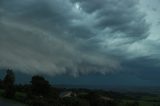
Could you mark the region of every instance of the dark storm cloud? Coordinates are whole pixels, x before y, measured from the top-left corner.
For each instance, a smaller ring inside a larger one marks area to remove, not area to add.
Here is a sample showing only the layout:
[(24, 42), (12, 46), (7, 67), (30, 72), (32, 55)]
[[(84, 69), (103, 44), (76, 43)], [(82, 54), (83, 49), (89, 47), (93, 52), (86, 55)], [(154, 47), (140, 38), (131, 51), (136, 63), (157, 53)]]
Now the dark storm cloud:
[[(27, 73), (43, 73), (53, 75), (59, 74), (68, 73), (75, 76), (81, 74), (86, 74), (94, 72), (102, 73), (103, 74), (117, 70), (121, 69), (121, 60), (118, 58), (120, 54), (125, 54), (123, 50), (119, 55), (112, 52), (114, 51), (120, 51), (121, 47), (140, 40), (145, 39), (148, 35), (148, 30), (149, 26), (145, 21), (144, 16), (140, 11), (139, 13), (137, 6), (138, 2), (131, 0), (111, 0), (48, 0), (1, 0), (0, 15), (0, 50), (1, 48), (0, 57), (0, 66), (3, 68), (7, 68), (9, 67), (14, 69), (21, 70)], [(120, 46), (117, 49), (117, 45), (122, 45)]]
[(155, 80), (159, 81), (160, 80), (159, 75), (160, 71), (159, 73), (159, 59), (153, 59), (152, 56), (143, 56), (145, 57), (136, 58), (131, 60), (127, 60), (123, 62), (123, 67), (126, 67), (122, 70), (124, 70), (131, 74), (131, 75), (135, 75), (139, 78), (143, 79), (144, 80)]
[(138, 5), (138, 0), (120, 0), (122, 1), (116, 0), (72, 0), (75, 2), (79, 3), (83, 10), (89, 14), (91, 14), (95, 13), (96, 15), (95, 21), (97, 21), (97, 23), (95, 25), (96, 28), (109, 29), (111, 30), (111, 33), (120, 32), (118, 33), (123, 33), (121, 37), (132, 37), (131, 39), (137, 38), (134, 40), (143, 39), (148, 36), (148, 28), (149, 28), (145, 21), (144, 14), (140, 13), (138, 10), (137, 3)]

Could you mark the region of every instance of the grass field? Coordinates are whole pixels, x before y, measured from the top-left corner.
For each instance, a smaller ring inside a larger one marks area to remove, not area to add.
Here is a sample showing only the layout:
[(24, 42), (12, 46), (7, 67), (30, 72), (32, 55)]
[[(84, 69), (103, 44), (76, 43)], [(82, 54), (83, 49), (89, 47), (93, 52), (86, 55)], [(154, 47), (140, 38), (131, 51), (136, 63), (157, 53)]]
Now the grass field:
[[(123, 97), (120, 101), (119, 105), (117, 106), (160, 106), (160, 96), (155, 96), (157, 95), (153, 96), (145, 96), (141, 95), (138, 99), (134, 100), (136, 99), (125, 99), (127, 98), (123, 99)], [(135, 105), (130, 105), (130, 104), (134, 104)]]
[[(119, 101), (117, 105), (118, 106), (160, 106), (160, 95), (153, 95), (147, 94), (135, 93), (137, 94), (131, 93), (124, 93), (121, 98), (118, 98), (118, 102)], [(17, 101), (23, 103), (24, 103), (24, 101), (26, 98), (26, 94), (22, 92), (16, 92), (15, 97), (11, 101), (15, 102), (13, 101)], [(4, 92), (4, 90), (2, 89), (0, 89), (0, 98), (3, 98)]]

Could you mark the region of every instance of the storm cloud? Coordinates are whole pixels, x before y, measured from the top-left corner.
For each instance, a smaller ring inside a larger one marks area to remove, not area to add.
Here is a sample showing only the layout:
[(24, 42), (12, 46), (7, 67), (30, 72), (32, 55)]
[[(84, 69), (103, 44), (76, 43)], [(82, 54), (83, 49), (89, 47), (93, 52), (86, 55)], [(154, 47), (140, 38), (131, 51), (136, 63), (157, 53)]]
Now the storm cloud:
[(146, 22), (145, 15), (142, 11), (139, 10), (139, 1), (137, 0), (91, 0), (24, 0), (0, 0), (0, 68), (11, 68), (15, 70), (19, 70), (26, 73), (33, 74), (40, 73), (52, 75), (63, 74), (69, 74), (75, 76), (83, 74), (95, 73), (99, 73), (103, 74), (115, 72), (119, 70), (123, 69), (122, 63), (128, 61), (128, 59), (137, 58), (137, 56), (141, 56), (140, 52), (135, 52), (135, 45), (140, 42), (140, 43), (147, 39), (150, 33), (149, 34), (150, 25)]

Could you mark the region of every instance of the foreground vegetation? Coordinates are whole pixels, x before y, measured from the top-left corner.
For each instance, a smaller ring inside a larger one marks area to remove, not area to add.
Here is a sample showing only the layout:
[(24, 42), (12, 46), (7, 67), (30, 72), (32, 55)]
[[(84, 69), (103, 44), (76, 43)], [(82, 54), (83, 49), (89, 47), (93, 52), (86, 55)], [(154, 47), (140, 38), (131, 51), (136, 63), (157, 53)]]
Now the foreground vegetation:
[(33, 76), (30, 82), (30, 84), (19, 85), (15, 85), (15, 76), (12, 70), (7, 70), (7, 73), (3, 80), (0, 81), (0, 97), (6, 98), (23, 103), (29, 106), (160, 106), (160, 95), (143, 93), (130, 93), (132, 92), (125, 93), (121, 93), (108, 91), (98, 90), (78, 89), (73, 89), (57, 88), (52, 85), (49, 84), (49, 83), (44, 77), (40, 76)]

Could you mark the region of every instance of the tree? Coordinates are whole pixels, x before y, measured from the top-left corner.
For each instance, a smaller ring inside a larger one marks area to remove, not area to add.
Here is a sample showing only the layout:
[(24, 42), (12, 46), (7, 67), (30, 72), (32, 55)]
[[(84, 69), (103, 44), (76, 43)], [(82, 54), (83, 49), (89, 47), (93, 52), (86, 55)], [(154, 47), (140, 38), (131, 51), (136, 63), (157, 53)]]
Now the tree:
[(33, 95), (40, 96), (48, 96), (50, 92), (50, 85), (48, 81), (44, 79), (44, 77), (36, 75), (37, 76), (33, 76), (31, 82), (31, 91)]
[(3, 83), (5, 91), (5, 96), (9, 98), (10, 98), (14, 97), (15, 93), (15, 88), (14, 84), (15, 80), (15, 76), (12, 70), (8, 69), (5, 77), (4, 78)]
[(3, 89), (3, 83), (2, 85), (3, 82), (0, 78), (0, 89)]

